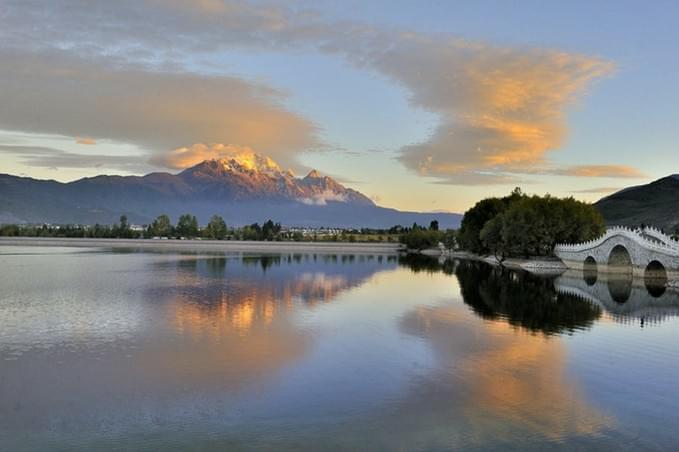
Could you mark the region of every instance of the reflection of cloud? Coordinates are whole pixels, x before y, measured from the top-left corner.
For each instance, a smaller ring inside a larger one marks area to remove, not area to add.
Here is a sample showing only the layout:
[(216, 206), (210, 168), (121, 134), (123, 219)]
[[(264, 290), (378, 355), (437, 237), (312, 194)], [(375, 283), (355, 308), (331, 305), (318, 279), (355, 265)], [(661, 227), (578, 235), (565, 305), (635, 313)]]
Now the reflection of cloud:
[(594, 434), (610, 424), (611, 420), (589, 405), (567, 373), (564, 349), (559, 339), (524, 333), (501, 321), (486, 321), (479, 332), (477, 322), (469, 322), (464, 311), (458, 305), (439, 308), (418, 308), (402, 319), (402, 327), (406, 332), (428, 338), (441, 362), (442, 373), (433, 378), (453, 378), (466, 406), (464, 415), (470, 420), (472, 431), (466, 433), (483, 438), (485, 430), (496, 431), (498, 422), (508, 426), (509, 430), (521, 429), (551, 439), (556, 439), (571, 435), (585, 435)]

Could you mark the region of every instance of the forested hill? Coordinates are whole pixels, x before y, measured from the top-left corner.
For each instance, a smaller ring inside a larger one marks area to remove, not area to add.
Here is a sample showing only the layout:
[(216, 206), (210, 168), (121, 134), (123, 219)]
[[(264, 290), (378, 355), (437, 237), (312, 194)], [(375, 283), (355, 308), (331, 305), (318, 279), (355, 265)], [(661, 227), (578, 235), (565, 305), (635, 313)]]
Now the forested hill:
[(643, 224), (659, 227), (670, 233), (679, 232), (679, 173), (656, 180), (648, 184), (624, 189), (602, 199), (595, 203), (595, 207), (601, 212), (608, 225), (618, 225), (637, 226)]

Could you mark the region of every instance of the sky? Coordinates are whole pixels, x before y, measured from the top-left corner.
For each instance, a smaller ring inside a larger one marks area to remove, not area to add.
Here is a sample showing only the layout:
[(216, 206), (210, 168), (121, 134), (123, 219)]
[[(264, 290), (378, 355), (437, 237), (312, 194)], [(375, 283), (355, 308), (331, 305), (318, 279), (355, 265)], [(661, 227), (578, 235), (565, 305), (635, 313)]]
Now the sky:
[(518, 185), (527, 193), (573, 196), (590, 202), (617, 190), (679, 172), (679, 60), (676, 56), (679, 37), (679, 5), (671, 1), (384, 1), (241, 1), (202, 0), (66, 1), (1, 0), (0, 5), (0, 172), (65, 182), (100, 174), (144, 174), (154, 171), (177, 172), (206, 158), (219, 158), (243, 148), (268, 156), (300, 175), (314, 168), (371, 197), (380, 205), (406, 210), (463, 212), (483, 197), (506, 194)]

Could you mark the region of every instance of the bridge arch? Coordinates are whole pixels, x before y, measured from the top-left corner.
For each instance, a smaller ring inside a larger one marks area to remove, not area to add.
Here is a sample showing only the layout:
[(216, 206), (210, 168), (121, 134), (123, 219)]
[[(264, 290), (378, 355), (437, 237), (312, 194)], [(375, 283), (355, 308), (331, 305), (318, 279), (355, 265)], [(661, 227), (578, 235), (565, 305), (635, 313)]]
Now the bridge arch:
[(583, 264), (583, 277), (585, 282), (588, 286), (592, 286), (597, 283), (598, 275), (598, 271), (596, 259), (590, 255), (585, 260)]
[(657, 298), (661, 296), (665, 293), (667, 282), (668, 282), (667, 271), (664, 265), (657, 260), (652, 260), (646, 267), (644, 271), (644, 284), (649, 294), (654, 297)]
[(632, 261), (631, 256), (626, 246), (620, 243), (614, 246), (611, 250), (608, 257), (608, 267), (613, 270), (617, 272), (623, 273), (632, 272)]

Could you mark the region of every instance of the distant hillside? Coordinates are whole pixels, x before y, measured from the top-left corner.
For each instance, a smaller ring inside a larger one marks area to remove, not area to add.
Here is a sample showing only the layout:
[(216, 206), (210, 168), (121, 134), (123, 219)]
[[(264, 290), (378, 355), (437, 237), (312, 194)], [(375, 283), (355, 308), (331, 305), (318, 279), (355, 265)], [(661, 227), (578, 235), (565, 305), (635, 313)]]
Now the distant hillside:
[(679, 228), (679, 175), (672, 175), (644, 185), (627, 188), (599, 200), (594, 206), (601, 211), (608, 225), (620, 225), (637, 226), (643, 223), (659, 227), (668, 232), (676, 232)]
[(197, 216), (201, 224), (205, 224), (213, 214), (222, 215), (229, 225), (240, 225), (272, 219), (290, 226), (387, 227), (399, 224), (410, 225), (414, 222), (428, 225), (431, 220), (437, 219), (442, 227), (458, 227), (461, 218), (459, 214), (407, 212), (377, 206), (366, 196), (314, 171), (302, 178), (295, 177), (290, 171), (285, 171), (269, 158), (254, 154), (218, 160), (207, 160), (178, 174), (152, 173), (145, 176), (100, 176), (63, 183), (0, 174), (0, 223), (112, 224), (124, 213), (134, 224), (147, 224), (160, 214), (168, 214), (174, 220), (183, 213), (191, 213)]

